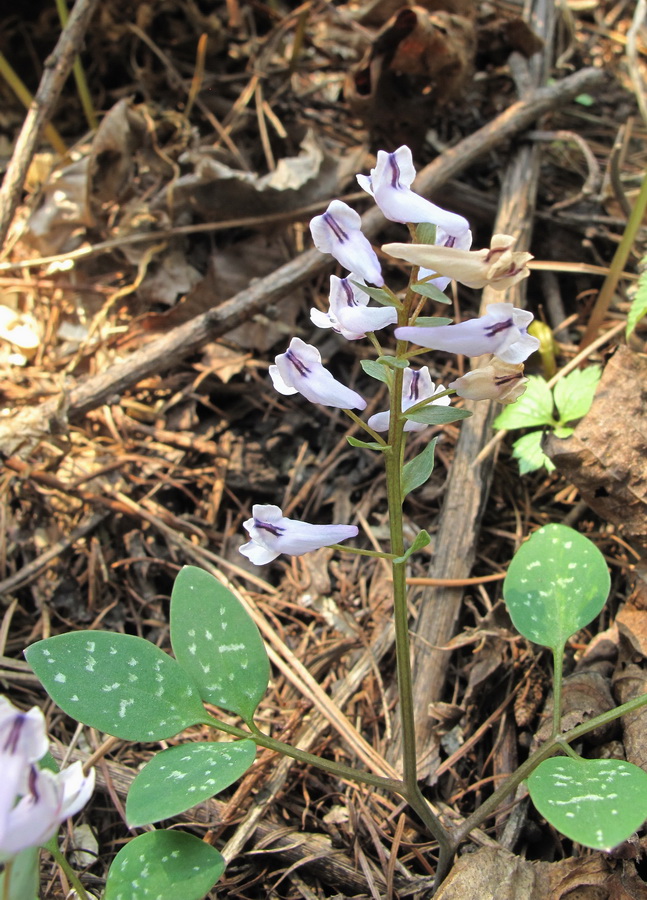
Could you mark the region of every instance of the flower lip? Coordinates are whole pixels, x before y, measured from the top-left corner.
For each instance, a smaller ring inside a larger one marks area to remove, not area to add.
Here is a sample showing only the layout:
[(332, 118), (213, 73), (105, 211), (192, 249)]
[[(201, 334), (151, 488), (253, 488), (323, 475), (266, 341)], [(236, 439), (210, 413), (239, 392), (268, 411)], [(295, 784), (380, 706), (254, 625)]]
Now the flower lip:
[(269, 373), (276, 390), (285, 395), (300, 393), (311, 402), (333, 407), (346, 409), (353, 408), (363, 410), (366, 406), (366, 401), (356, 392), (337, 381), (321, 362), (321, 357), (318, 349), (296, 337), (291, 340), (288, 350), (275, 357), (275, 364), (269, 367)]
[(342, 201), (333, 199), (324, 213), (313, 218), (310, 223), (310, 229), (315, 246), (320, 252), (332, 254), (339, 263), (350, 271), (356, 272), (368, 281), (380, 287), (385, 283), (378, 258), (370, 243), (361, 230), (361, 218), (358, 213)]
[(358, 340), (365, 337), (368, 332), (374, 332), (397, 322), (397, 311), (392, 307), (369, 307), (369, 296), (359, 287), (365, 283), (361, 277), (352, 273), (345, 278), (341, 279), (333, 275), (330, 280), (329, 309), (327, 314), (315, 308), (311, 309), (310, 316), (312, 322), (320, 328), (331, 328), (348, 340)]

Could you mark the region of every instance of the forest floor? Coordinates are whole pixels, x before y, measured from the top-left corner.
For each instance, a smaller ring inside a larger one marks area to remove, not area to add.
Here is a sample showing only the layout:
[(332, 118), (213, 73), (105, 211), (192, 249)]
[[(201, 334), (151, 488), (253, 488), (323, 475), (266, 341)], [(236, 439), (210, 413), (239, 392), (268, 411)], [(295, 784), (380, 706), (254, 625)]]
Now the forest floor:
[[(551, 55), (513, 2), (423, 4), (404, 16), (399, 0), (347, 4), (186, 0), (103, 0), (93, 15), (80, 56), (99, 130), (89, 128), (75, 80), (69, 77), (29, 170), (0, 262), (0, 455), (1, 688), (21, 708), (42, 707), (58, 759), (95, 759), (98, 788), (75, 829), (63, 829), (64, 847), (91, 850), (75, 864), (88, 891), (100, 897), (111, 858), (132, 835), (124, 821), (125, 794), (138, 770), (165, 743), (109, 743), (94, 728), (79, 728), (50, 701), (22, 656), (34, 640), (77, 629), (103, 629), (142, 636), (169, 650), (169, 597), (177, 571), (187, 563), (218, 572), (259, 615), (277, 663), (256, 721), (276, 737), (298, 743), (307, 730), (310, 752), (351, 764), (366, 764), (367, 751), (397, 767), (398, 715), (388, 570), (382, 560), (324, 550), (255, 567), (238, 552), (253, 503), (278, 504), (286, 515), (312, 522), (352, 522), (360, 527), (359, 547), (388, 549), (386, 486), (379, 456), (348, 446), (349, 424), (339, 411), (275, 393), (266, 370), (294, 334), (316, 342), (331, 372), (366, 395), (370, 412), (384, 407), (383, 386), (362, 376), (360, 345), (313, 328), (309, 308), (326, 308), (331, 259), (312, 256), (308, 222), (338, 196), (363, 213), (372, 205), (353, 177), (372, 168), (375, 151), (409, 144), (422, 177), (431, 172), (434, 201), (470, 219), (476, 248), (489, 245), (506, 173), (520, 148), (537, 148), (525, 180), (505, 204), (525, 211), (524, 238), (537, 263), (519, 297), (555, 337), (527, 362), (527, 373), (552, 378), (580, 354), (594, 303), (624, 230), (647, 165), (645, 29), (630, 35), (636, 3), (572, 0), (558, 6)], [(552, 662), (549, 652), (515, 635), (500, 589), (508, 562), (523, 540), (542, 524), (564, 522), (594, 540), (610, 566), (613, 592), (598, 619), (569, 642), (566, 672), (581, 677), (568, 705), (570, 725), (603, 710), (624, 676), (647, 686), (645, 322), (626, 341), (624, 327), (647, 237), (643, 228), (581, 368), (598, 365), (608, 388), (563, 447), (544, 444), (554, 463), (521, 475), (511, 447), (520, 430), (492, 443), (491, 417), (478, 438), (486, 467), (464, 497), (479, 513), (454, 511), (453, 526), (466, 552), (450, 570), (436, 555), (450, 470), (473, 463), (459, 444), (460, 424), (429, 428), (421, 439), (440, 436), (432, 479), (405, 503), (406, 529), (429, 531), (433, 544), (410, 560), (412, 641), (422, 608), (449, 594), (457, 614), (432, 650), (443, 677), (420, 713), (427, 718), (423, 790), (443, 815), (465, 817), (528, 755), (546, 714)], [(177, 824), (225, 851), (229, 867), (210, 898), (430, 897), (438, 849), (398, 800), (261, 751), (242, 782), (179, 817)], [(446, 897), (647, 897), (643, 837), (612, 857), (579, 848), (549, 827), (521, 792), (463, 848), (492, 850)], [(33, 0), (24, 11), (0, 12), (0, 51), (33, 93), (61, 31), (54, 2)], [(506, 134), (498, 118), (532, 87), (533, 66), (552, 57), (548, 70), (552, 87), (588, 68), (598, 70), (588, 89), (548, 105), (538, 120)], [(624, 728), (586, 739), (582, 753), (647, 762), (645, 719), (629, 750)], [(0, 168), (8, 166), (26, 112), (1, 78)], [(66, 878), (43, 854), (43, 898), (65, 897)], [(445, 385), (469, 364), (442, 353), (425, 360)], [(450, 290), (455, 321), (478, 314), (479, 292)], [(406, 239), (403, 225), (372, 221), (373, 243)], [(490, 123), (495, 130), (462, 158), (463, 143)], [(217, 739), (197, 726), (184, 739)], [(402, 273), (384, 263), (395, 285)]]

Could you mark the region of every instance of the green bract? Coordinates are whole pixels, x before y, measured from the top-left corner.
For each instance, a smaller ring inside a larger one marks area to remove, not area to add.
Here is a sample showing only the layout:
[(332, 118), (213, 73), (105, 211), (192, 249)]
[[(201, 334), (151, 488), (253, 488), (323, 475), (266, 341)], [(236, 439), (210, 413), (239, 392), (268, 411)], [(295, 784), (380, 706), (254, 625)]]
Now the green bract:
[(510, 564), (504, 583), (503, 593), (512, 620), (518, 631), (530, 640), (553, 649), (562, 648), (569, 637), (588, 624), (601, 610), (609, 593), (610, 576), (602, 554), (589, 539), (570, 528), (559, 524), (550, 524), (539, 529), (519, 549)]
[(568, 757), (558, 757), (543, 761), (528, 778), (528, 786), (531, 798), (540, 813), (563, 834), (582, 845), (599, 850), (610, 850), (631, 836), (643, 823), (647, 816), (647, 773), (637, 766), (621, 760), (579, 760)]
[(203, 721), (206, 715), (196, 684), (176, 661), (149, 641), (135, 636), (98, 631), (86, 631), (59, 635), (33, 644), (25, 652), (25, 656), (51, 697), (64, 712), (81, 722), (120, 738), (136, 741), (154, 741), (174, 736), (189, 726)]
[(250, 767), (255, 757), (256, 746), (250, 739), (233, 742), (203, 742), (180, 745), (159, 753), (151, 759), (136, 777), (129, 790), (126, 807), (126, 820), (131, 827), (137, 827), (170, 818), (213, 796), (233, 783)]
[(142, 834), (127, 843), (116, 856), (109, 871), (103, 900), (188, 900), (201, 900), (224, 872), (225, 862), (221, 854), (213, 847), (197, 838), (183, 832), (159, 830)]
[(249, 723), (267, 687), (270, 673), (267, 655), (257, 627), (239, 601), (214, 577), (197, 567), (187, 566), (180, 571), (174, 584), (171, 601), (171, 643), (177, 660), (197, 684), (202, 699), (240, 715)]

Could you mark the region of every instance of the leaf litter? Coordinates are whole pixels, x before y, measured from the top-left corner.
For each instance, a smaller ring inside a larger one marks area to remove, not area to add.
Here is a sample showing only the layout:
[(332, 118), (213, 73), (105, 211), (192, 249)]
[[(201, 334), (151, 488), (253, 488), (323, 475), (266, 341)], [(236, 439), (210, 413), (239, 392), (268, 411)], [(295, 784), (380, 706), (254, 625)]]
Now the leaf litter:
[[(237, 551), (252, 501), (271, 502), (308, 520), (362, 520), (368, 544), (383, 541), (385, 484), (377, 461), (348, 447), (335, 413), (276, 396), (267, 382), (267, 366), (295, 328), (308, 338), (308, 308), (325, 302), (327, 278), (318, 275), (200, 351), (115, 389), (105, 402), (68, 421), (66, 393), (83, 379), (106, 371), (165, 331), (221, 303), (307, 247), (307, 222), (337, 193), (353, 193), (352, 174), (371, 167), (367, 149), (413, 142), (424, 164), (515, 101), (508, 61), (510, 50), (534, 49), (532, 37), (512, 37), (509, 5), (493, 4), (495, 15), (454, 2), (441, 11), (383, 3), (300, 9), (183, 2), (129, 4), (103, 2), (82, 56), (102, 125), (88, 138), (71, 81), (54, 119), (72, 151), (62, 162), (43, 146), (41, 173), (34, 169), (0, 272), (7, 323), (0, 336), (2, 496), (3, 675), (8, 693), (24, 707), (45, 701), (20, 655), (28, 642), (82, 626), (139, 635), (169, 648), (169, 591), (182, 564), (219, 567), (260, 611), (284, 659), (298, 658), (343, 709), (352, 731), (313, 710), (313, 698), (300, 680), (276, 670), (258, 722), (296, 740), (310, 715), (309, 748), (351, 763), (370, 746), (385, 761), (397, 726), (390, 650), (388, 582), (380, 561), (317, 554), (253, 571)], [(553, 520), (573, 525), (594, 539), (613, 569), (613, 598), (596, 623), (571, 640), (565, 696), (572, 722), (642, 692), (645, 624), (636, 562), (645, 550), (641, 441), (644, 324), (639, 321), (629, 349), (602, 348), (590, 361), (606, 368), (592, 407), (571, 436), (542, 442), (558, 470), (519, 476), (507, 449), (500, 453), (451, 655), (443, 700), (435, 704), (440, 766), (429, 795), (464, 816), (524, 757), (550, 712), (548, 657), (509, 629), (498, 580), (523, 535)], [(393, 802), (291, 765), (277, 777), (273, 760), (259, 752), (260, 763), (234, 788), (179, 818), (220, 845), (229, 839), (247, 847), (228, 867), (218, 897), (305, 896), (336, 897), (387, 896), (428, 896), (434, 854), (414, 819), (406, 818), (395, 882), (386, 865), (400, 812)], [(644, 125), (637, 118), (620, 136), (623, 153), (614, 155), (614, 141), (636, 106), (622, 61), (631, 12), (626, 4), (572, 4), (572, 29), (559, 52), (575, 67), (595, 63), (615, 73), (587, 106), (575, 102), (553, 114), (551, 127), (579, 135), (607, 176), (596, 194), (580, 192), (588, 174), (576, 144), (556, 138), (544, 147), (533, 250), (538, 258), (575, 264), (529, 297), (554, 330), (561, 365), (574, 357), (598, 280), (579, 265), (605, 266), (624, 223), (621, 200), (644, 168)], [(576, 889), (645, 893), (636, 866), (643, 844), (626, 846), (624, 857), (575, 856), (521, 800), (518, 828), (507, 825), (517, 813), (504, 810), (474, 842), (499, 843), (460, 858), (440, 897), (563, 896)], [(105, 753), (97, 794), (86, 816), (98, 834), (101, 857), (83, 875), (90, 890), (100, 893), (109, 859), (127, 834), (118, 813), (130, 783), (155, 746), (117, 741)], [(433, 542), (411, 561), (411, 576), (424, 579), (434, 546), (447, 469), (454, 458), (459, 425), (441, 427), (437, 467), (424, 492), (410, 494), (404, 511), (412, 534), (425, 527)], [(41, 2), (2, 23), (15, 67), (32, 88), (52, 43), (49, 5)], [(506, 145), (488, 153), (451, 188), (478, 231), (488, 232)], [(644, 723), (636, 713), (609, 735), (588, 736), (584, 753), (645, 764)], [(74, 747), (74, 726), (53, 709), (49, 719), (55, 739), (83, 760), (98, 747), (97, 735), (86, 728)], [(327, 364), (351, 381), (360, 377), (355, 353), (331, 338), (320, 347)], [(206, 72), (188, 116), (199, 35), (207, 34)], [(9, 99), (2, 114), (8, 133), (16, 133), (24, 112)], [(632, 297), (622, 294), (607, 318), (607, 328), (623, 321)], [(253, 824), (254, 796), (270, 791), (261, 826)], [(457, 377), (446, 357), (434, 359), (441, 380)], [(461, 293), (461, 314), (475, 311), (477, 297)], [(43, 419), (39, 404), (57, 397), (56, 412)], [(198, 726), (186, 734), (193, 741), (214, 739)], [(17, 430), (11, 419), (18, 410), (31, 417)], [(51, 880), (45, 896), (62, 897), (60, 884)], [(373, 410), (384, 404), (376, 381)], [(438, 45), (438, 25), (450, 32)]]

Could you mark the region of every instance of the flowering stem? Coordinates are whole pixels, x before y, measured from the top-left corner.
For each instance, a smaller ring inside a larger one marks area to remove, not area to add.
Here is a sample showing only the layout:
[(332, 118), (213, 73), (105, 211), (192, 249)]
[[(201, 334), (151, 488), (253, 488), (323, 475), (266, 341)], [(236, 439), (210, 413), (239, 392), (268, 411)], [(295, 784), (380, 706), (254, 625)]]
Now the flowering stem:
[(388, 560), (392, 560), (397, 558), (396, 554), (351, 547), (339, 544), (332, 544), (334, 545), (329, 545), (332, 549), (353, 554), (383, 559)]
[(5, 864), (3, 872), (4, 877), (3, 882), (3, 895), (2, 900), (10, 900), (11, 895), (10, 890), (10, 885), (13, 866), (13, 860), (8, 860)]
[(47, 844), (47, 849), (51, 854), (59, 866), (65, 874), (68, 880), (74, 889), (80, 900), (90, 900), (89, 896), (77, 875), (67, 860), (65, 856), (58, 847), (53, 845), (53, 841)]

